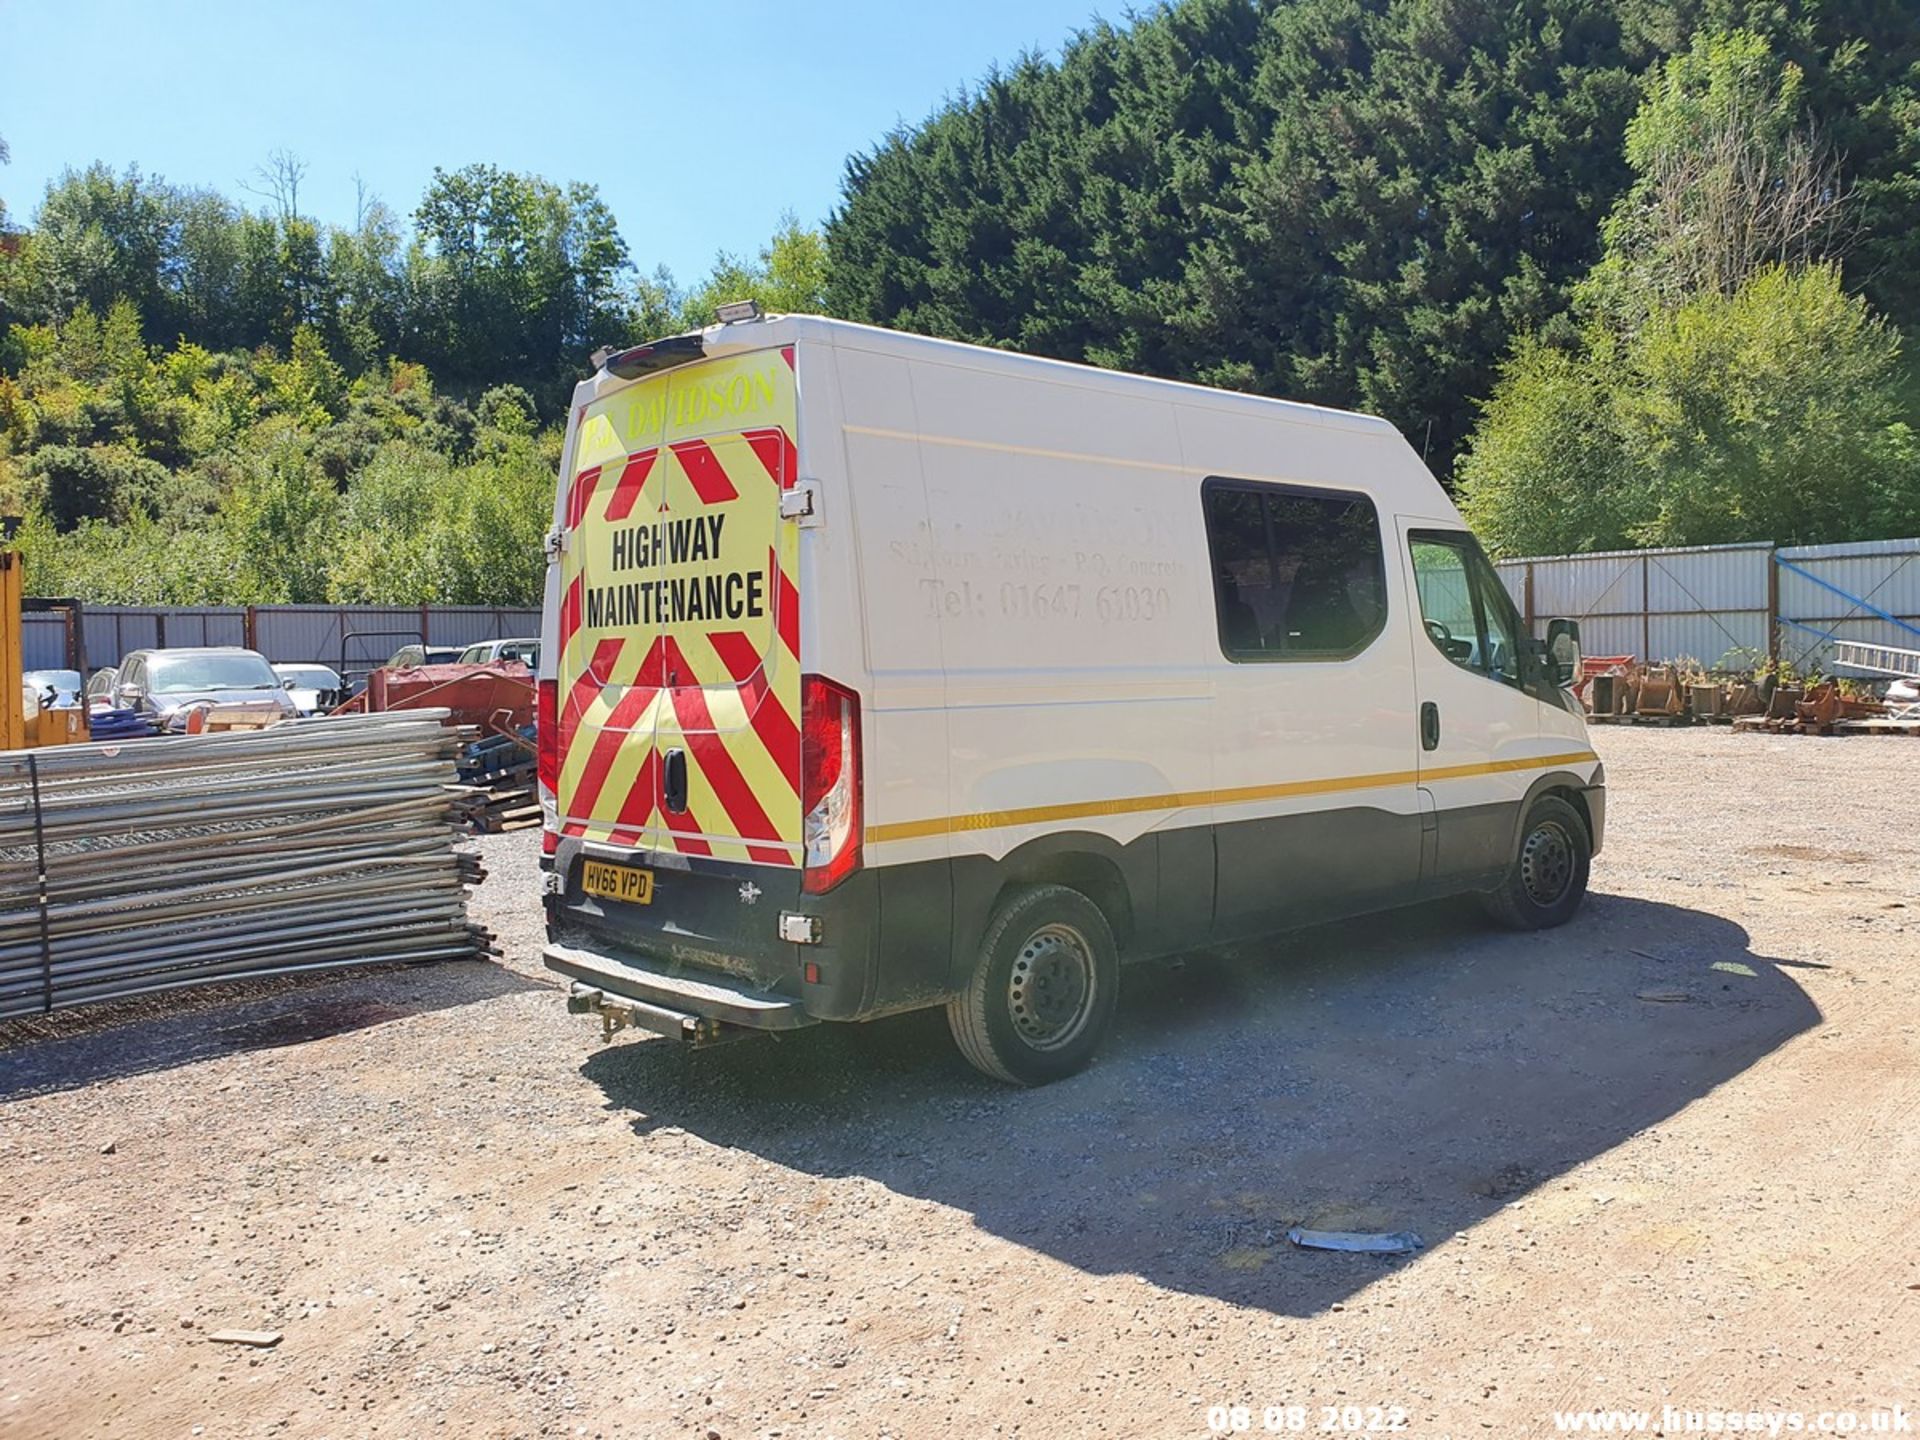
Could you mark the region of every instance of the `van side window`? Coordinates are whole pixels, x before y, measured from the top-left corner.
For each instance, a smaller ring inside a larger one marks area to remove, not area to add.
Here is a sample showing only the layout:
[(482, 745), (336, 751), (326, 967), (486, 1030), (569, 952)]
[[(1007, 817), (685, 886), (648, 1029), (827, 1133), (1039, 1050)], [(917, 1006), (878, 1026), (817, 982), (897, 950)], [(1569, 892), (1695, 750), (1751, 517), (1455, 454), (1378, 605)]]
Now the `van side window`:
[(1358, 654), (1380, 634), (1386, 619), (1384, 559), (1377, 514), (1369, 498), (1355, 493), (1212, 479), (1203, 486), (1203, 505), (1213, 567), (1220, 642), (1226, 657), (1235, 662), (1342, 659)]
[(1512, 601), (1473, 537), (1463, 532), (1417, 531), (1410, 535), (1411, 554), (1424, 629), (1432, 643), (1455, 664), (1517, 688), (1527, 688), (1527, 646), (1523, 641), (1522, 624)]

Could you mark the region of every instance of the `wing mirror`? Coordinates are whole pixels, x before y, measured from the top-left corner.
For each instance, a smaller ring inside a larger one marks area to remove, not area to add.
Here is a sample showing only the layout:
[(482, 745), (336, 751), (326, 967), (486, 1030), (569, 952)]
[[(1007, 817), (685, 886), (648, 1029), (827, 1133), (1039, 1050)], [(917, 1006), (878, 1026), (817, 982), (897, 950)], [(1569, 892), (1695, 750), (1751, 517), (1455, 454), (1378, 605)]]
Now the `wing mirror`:
[(1581, 660), (1580, 629), (1577, 621), (1565, 618), (1556, 618), (1549, 620), (1544, 645), (1547, 659), (1554, 672), (1556, 683), (1560, 688), (1571, 688), (1578, 680)]

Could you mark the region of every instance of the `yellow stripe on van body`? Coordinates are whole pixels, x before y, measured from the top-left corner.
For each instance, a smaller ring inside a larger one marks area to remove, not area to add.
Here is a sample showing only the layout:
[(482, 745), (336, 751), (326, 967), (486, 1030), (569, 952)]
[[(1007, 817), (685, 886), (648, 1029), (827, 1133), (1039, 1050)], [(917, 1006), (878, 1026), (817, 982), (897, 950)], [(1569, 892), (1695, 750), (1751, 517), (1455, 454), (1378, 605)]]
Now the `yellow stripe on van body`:
[(1067, 820), (1098, 818), (1150, 811), (1236, 805), (1266, 800), (1358, 791), (1596, 762), (1600, 757), (1590, 751), (1437, 768), (1424, 771), (1403, 771), (1348, 777), (1333, 777), (1276, 784), (1029, 807), (1014, 810), (869, 826), (863, 836), (867, 843), (880, 843)]

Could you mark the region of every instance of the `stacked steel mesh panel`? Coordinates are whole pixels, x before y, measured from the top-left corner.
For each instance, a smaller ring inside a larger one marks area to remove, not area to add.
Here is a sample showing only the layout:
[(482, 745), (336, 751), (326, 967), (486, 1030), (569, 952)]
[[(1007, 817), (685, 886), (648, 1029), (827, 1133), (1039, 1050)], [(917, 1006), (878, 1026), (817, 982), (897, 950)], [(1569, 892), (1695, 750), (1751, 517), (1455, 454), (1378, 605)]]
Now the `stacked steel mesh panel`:
[(489, 936), (466, 920), (464, 885), (478, 878), (477, 860), (455, 850), (454, 761), (464, 738), (440, 710), (297, 721), (254, 732), (83, 745), (0, 754), (0, 1018), (236, 977), (368, 964), (474, 957), (490, 949)]

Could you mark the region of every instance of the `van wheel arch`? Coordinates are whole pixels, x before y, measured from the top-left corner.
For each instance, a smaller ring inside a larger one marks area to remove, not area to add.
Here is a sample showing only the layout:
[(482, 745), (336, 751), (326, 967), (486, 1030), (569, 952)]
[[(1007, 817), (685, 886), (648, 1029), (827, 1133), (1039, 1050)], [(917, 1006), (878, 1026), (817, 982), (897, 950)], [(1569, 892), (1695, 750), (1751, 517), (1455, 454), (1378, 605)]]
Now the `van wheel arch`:
[(1574, 809), (1585, 827), (1588, 844), (1592, 844), (1594, 828), (1592, 815), (1585, 795), (1586, 785), (1576, 776), (1561, 771), (1538, 778), (1529, 788), (1516, 813), (1509, 849), (1510, 857), (1517, 856), (1528, 816), (1541, 798), (1549, 796), (1562, 800)]
[(1097, 836), (1075, 837), (1057, 836), (1034, 842), (1010, 854), (1003, 863), (1003, 880), (991, 906), (996, 910), (1015, 889), (1052, 884), (1079, 892), (1101, 911), (1124, 958), (1135, 934), (1135, 909), (1129, 883), (1116, 858), (1100, 852), (1103, 848), (1119, 848)]
[(1570, 920), (1582, 904), (1587, 891), (1592, 853), (1590, 822), (1570, 797), (1551, 789), (1530, 800), (1521, 828), (1525, 837), (1501, 883), (1479, 897), (1490, 916), (1505, 927), (1519, 932), (1553, 928)]

